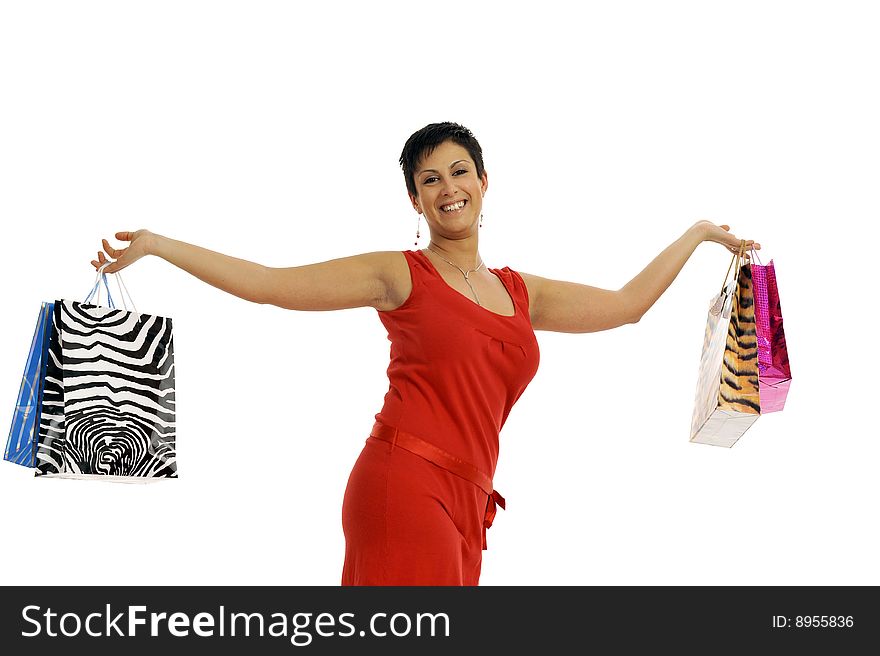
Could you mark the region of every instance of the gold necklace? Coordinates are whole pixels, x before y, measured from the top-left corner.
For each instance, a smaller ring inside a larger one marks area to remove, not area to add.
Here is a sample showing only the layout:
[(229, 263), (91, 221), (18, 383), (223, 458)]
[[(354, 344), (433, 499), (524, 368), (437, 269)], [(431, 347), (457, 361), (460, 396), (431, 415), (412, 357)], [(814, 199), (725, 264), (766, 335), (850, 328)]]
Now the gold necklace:
[(478, 297), (469, 280), (469, 274), (478, 270), (484, 266), (482, 259), (477, 267), (466, 272), (459, 267), (459, 266), (443, 257), (442, 255), (429, 246), (427, 248), (436, 254), (442, 259), (459, 270), (463, 275), (475, 298), (478, 305), (481, 305)]

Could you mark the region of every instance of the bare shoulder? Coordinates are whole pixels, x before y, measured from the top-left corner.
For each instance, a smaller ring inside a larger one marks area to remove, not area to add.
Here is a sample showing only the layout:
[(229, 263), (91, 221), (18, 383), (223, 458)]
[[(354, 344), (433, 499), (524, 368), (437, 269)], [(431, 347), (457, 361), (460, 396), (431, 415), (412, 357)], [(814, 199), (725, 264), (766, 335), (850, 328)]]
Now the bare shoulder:
[(570, 333), (581, 333), (601, 331), (638, 321), (637, 311), (629, 297), (620, 290), (609, 290), (574, 282), (553, 279), (524, 273), (520, 273), (527, 287), (530, 298), (529, 309), (533, 329)]
[(516, 270), (525, 283), (528, 297), (528, 304), (530, 317), (530, 321), (534, 324), (538, 316), (540, 306), (539, 301), (541, 293), (542, 283), (547, 279), (540, 276)]
[[(375, 290), (368, 305), (380, 311), (392, 310), (402, 305), (410, 293), (412, 287), (411, 276), (406, 258), (402, 251), (373, 251), (354, 256), (350, 258), (353, 264), (357, 262), (359, 266), (353, 266), (349, 272), (352, 276), (362, 275), (375, 281)], [(355, 284), (355, 277), (351, 282)]]
[(398, 251), (375, 251), (309, 264), (284, 268), (269, 268), (266, 297), (266, 302), (286, 309), (297, 310), (333, 310), (369, 306), (379, 309), (387, 308), (401, 292), (401, 272), (408, 277), (407, 265), (404, 254)]
[(382, 263), (382, 282), (385, 290), (383, 296), (374, 306), (378, 311), (388, 311), (396, 309), (402, 305), (410, 295), (413, 286), (411, 273), (405, 256), (402, 251), (381, 251), (374, 254), (381, 257)]
[[(369, 305), (378, 310), (394, 309), (401, 304), (409, 294), (408, 285), (411, 289), (409, 268), (404, 253), (400, 251), (372, 251), (355, 256), (351, 259), (359, 260), (364, 268), (370, 272), (368, 276), (377, 281), (377, 292)], [(366, 276), (366, 270), (362, 271)]]
[(520, 271), (516, 271), (522, 278), (526, 285), (530, 301), (536, 297), (542, 282), (546, 278)]

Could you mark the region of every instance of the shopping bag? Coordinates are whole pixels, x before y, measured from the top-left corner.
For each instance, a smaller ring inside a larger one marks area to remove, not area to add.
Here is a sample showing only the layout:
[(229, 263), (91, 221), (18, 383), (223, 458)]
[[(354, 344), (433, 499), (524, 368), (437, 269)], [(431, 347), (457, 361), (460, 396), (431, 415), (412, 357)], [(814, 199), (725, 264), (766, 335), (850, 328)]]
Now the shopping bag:
[(41, 388), (45, 372), (45, 351), (47, 344), (46, 338), (54, 303), (43, 302), (38, 315), (37, 322), (25, 366), (4, 454), (4, 460), (27, 467), (34, 467), (36, 421), (39, 413), (41, 396)]
[[(690, 441), (718, 446), (731, 447), (760, 416), (760, 404), (757, 349), (751, 270), (745, 259), (745, 241), (743, 240), (738, 253), (734, 255), (720, 293), (710, 301), (692, 419)], [(727, 276), (735, 262), (736, 267), (732, 281), (727, 285)]]
[(761, 264), (753, 248), (751, 266), (755, 304), (755, 312), (758, 352), (759, 385), (761, 414), (783, 410), (792, 378), (784, 332), (782, 314), (774, 263), (772, 258), (767, 265)]
[[(37, 322), (25, 366), (4, 454), (4, 460), (30, 468), (34, 467), (37, 436), (37, 424), (41, 409), (42, 390), (46, 369), (46, 362), (54, 303), (50, 302), (42, 302), (39, 312)], [(112, 304), (105, 274), (102, 279), (108, 294), (108, 300)]]
[[(109, 308), (100, 306), (100, 288), (97, 283), (84, 302), (56, 299), (51, 318), (36, 449), (35, 476), (112, 480), (122, 482), (145, 482), (177, 477), (175, 442), (175, 400), (172, 319), (163, 316), (139, 314), (133, 304), (130, 312), (122, 295), (125, 310), (115, 308), (108, 294)], [(97, 305), (88, 303), (97, 288)], [(121, 294), (124, 283), (116, 272)], [(108, 262), (97, 273), (101, 277)]]

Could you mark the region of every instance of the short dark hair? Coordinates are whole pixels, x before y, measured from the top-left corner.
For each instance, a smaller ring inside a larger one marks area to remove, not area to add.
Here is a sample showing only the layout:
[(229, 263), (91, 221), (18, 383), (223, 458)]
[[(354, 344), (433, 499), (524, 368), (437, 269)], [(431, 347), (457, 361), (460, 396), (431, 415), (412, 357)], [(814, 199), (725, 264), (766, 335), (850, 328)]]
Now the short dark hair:
[(411, 135), (405, 143), (399, 162), (402, 167), (408, 192), (413, 196), (417, 196), (417, 192), (414, 177), (416, 167), (423, 156), (429, 156), (437, 146), (446, 141), (451, 141), (465, 148), (468, 152), (475, 165), (478, 178), (483, 178), (484, 168), (481, 146), (470, 130), (460, 124), (451, 122), (443, 122), (429, 124)]

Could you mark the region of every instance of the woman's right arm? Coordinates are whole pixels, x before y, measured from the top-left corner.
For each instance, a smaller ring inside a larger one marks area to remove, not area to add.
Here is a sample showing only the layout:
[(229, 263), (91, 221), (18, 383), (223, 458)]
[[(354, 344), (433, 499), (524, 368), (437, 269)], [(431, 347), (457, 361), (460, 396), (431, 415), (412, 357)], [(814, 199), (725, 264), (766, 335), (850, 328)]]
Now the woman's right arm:
[(369, 306), (379, 310), (389, 310), (399, 304), (390, 299), (394, 288), (395, 270), (398, 274), (407, 267), (399, 251), (376, 251), (317, 263), (285, 268), (268, 268), (265, 302), (285, 309), (323, 311)]
[(269, 269), (262, 265), (209, 250), (192, 244), (151, 233), (146, 245), (147, 253), (155, 255), (180, 268), (210, 285), (248, 301), (264, 304), (269, 284)]
[[(378, 251), (289, 268), (274, 268), (223, 254), (147, 231), (117, 233), (117, 238), (132, 242), (128, 248), (114, 249), (104, 240), (104, 247), (110, 257), (119, 258), (105, 269), (105, 273), (115, 273), (148, 253), (156, 255), (218, 289), (255, 303), (272, 305), (293, 310), (332, 310), (368, 306), (378, 309), (388, 309), (388, 296), (394, 269), (400, 270), (400, 254), (395, 251)], [(101, 251), (97, 260), (91, 263), (98, 268), (107, 262)]]

